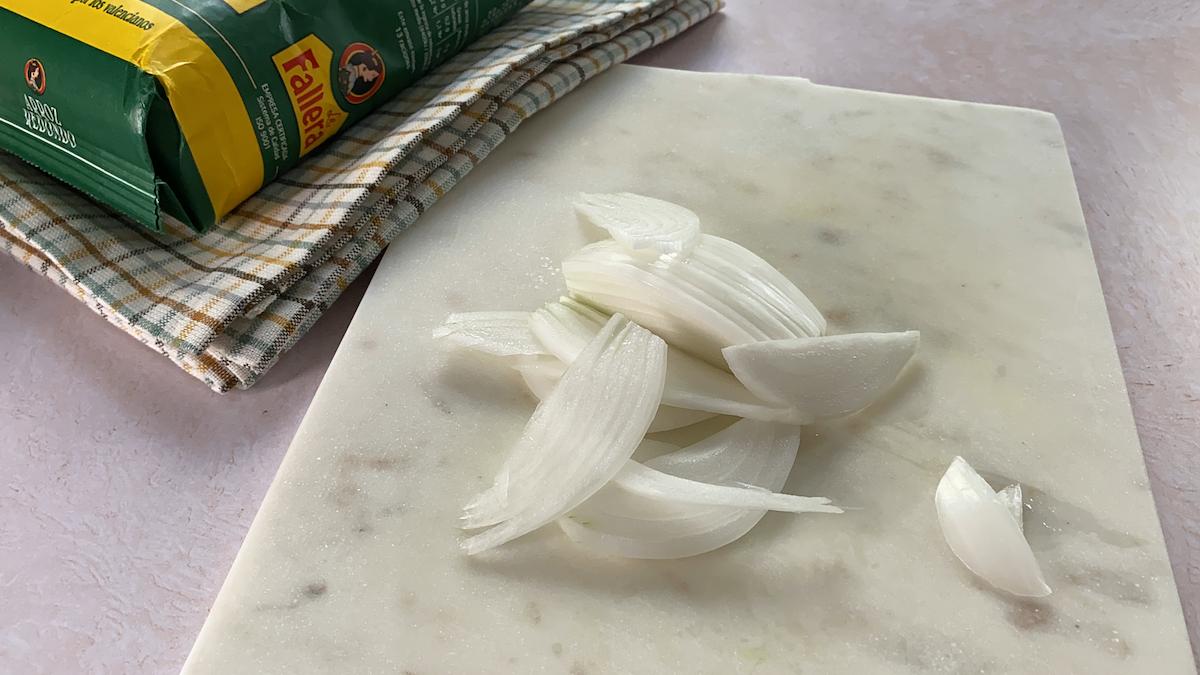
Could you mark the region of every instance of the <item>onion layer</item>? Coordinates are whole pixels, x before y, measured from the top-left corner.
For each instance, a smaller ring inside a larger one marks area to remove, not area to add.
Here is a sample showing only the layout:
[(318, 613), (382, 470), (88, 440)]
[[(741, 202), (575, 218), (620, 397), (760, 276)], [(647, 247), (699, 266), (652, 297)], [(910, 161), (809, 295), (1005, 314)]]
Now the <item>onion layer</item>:
[[(766, 510), (691, 504), (632, 492), (612, 482), (558, 522), (572, 540), (594, 552), (625, 557), (657, 559), (676, 558), (702, 554), (737, 540), (756, 525)], [(743, 420), (696, 444), (646, 461), (644, 466), (679, 478), (715, 485), (749, 485), (772, 493), (780, 490), (786, 482), (796, 455), (800, 434), (799, 428), (789, 425), (751, 420)]]
[(919, 332), (910, 331), (894, 333), (867, 333), (759, 342), (732, 346), (722, 351), (736, 378), (753, 394), (776, 405), (793, 408), (802, 423), (849, 414), (867, 406), (891, 386), (914, 354), (919, 343)]
[(450, 314), (442, 325), (433, 331), (433, 338), (444, 340), (456, 346), (500, 357), (536, 357), (550, 354), (529, 330), (529, 312), (519, 311), (484, 311)]
[[(674, 407), (769, 421), (798, 422), (802, 420), (792, 408), (769, 405), (754, 396), (730, 374), (677, 349), (667, 348), (667, 371), (662, 403)], [(603, 324), (604, 315), (570, 298), (563, 298), (534, 312), (530, 318), (530, 330), (547, 349), (564, 362), (571, 363), (580, 350)]]
[(621, 312), (674, 345), (723, 369), (722, 347), (750, 342), (822, 335), (827, 323), (809, 300), (792, 282), (755, 254), (734, 243), (711, 235), (703, 235), (688, 256), (648, 259), (632, 254), (616, 241), (601, 241), (588, 246), (563, 261), (563, 272), (572, 295), (608, 312)]
[(495, 525), (463, 541), (467, 554), (476, 554), (505, 543), (557, 519), (598, 491), (618, 472), (641, 442), (661, 401), (666, 362), (666, 346), (659, 337), (615, 314), (568, 368), (557, 386), (535, 411), (493, 485), (467, 507), (466, 520), (469, 526)]
[(581, 194), (575, 205), (578, 214), (585, 220), (605, 230), (618, 242), (633, 254), (652, 257), (685, 254), (689, 252), (700, 236), (700, 224), (698, 216), (687, 208), (665, 201), (631, 193)]

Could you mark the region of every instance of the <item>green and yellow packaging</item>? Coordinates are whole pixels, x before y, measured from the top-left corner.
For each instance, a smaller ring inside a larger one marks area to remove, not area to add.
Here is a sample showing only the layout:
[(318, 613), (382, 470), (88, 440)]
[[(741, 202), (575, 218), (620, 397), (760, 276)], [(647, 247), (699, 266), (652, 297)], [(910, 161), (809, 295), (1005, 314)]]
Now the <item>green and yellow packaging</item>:
[(526, 0), (169, 0), (0, 0), (0, 146), (145, 226), (159, 231), (164, 212), (201, 232), (285, 170), (517, 10)]

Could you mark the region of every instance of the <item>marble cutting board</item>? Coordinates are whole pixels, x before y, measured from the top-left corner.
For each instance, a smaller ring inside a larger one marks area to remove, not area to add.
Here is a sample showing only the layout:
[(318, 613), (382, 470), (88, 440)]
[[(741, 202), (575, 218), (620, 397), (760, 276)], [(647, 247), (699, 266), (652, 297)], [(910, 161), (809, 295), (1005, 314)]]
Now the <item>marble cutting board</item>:
[[(845, 90), (794, 79), (685, 73), (621, 66), (529, 122), (389, 249), (293, 443), (185, 666), (186, 673), (561, 673), (574, 675), (612, 673), (1195, 673), (1060, 128), (1052, 115), (1035, 111)], [(487, 483), (534, 405), (514, 377), (435, 346), (429, 332), (450, 311), (533, 308), (563, 290), (556, 262), (595, 235), (577, 226), (568, 201), (579, 191), (632, 190), (684, 203), (699, 213), (706, 229), (756, 250), (797, 282), (826, 314), (833, 332), (919, 328), (924, 338), (918, 358), (894, 392), (864, 415), (807, 428), (787, 492), (829, 496), (857, 509), (836, 517), (769, 515), (746, 538), (715, 553), (679, 561), (632, 561), (588, 556), (551, 526), (479, 560), (460, 555), (455, 520), (462, 502)], [(940, 537), (931, 497), (940, 474), (961, 453), (998, 486), (1020, 481), (1027, 497), (1026, 532), (1055, 593), (1042, 601), (1019, 601), (989, 590), (957, 564)]]

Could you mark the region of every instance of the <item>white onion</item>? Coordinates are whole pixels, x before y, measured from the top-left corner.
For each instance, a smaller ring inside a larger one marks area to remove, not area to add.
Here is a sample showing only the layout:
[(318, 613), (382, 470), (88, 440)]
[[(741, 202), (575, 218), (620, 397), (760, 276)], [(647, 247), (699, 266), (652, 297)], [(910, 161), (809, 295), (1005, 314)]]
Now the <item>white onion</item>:
[(500, 357), (537, 357), (549, 354), (529, 329), (529, 311), (484, 311), (482, 312), (456, 313), (448, 316), (443, 324), (433, 331), (433, 338), (444, 340), (456, 346)]
[[(540, 400), (546, 398), (557, 384), (566, 368), (564, 364), (556, 358), (550, 358), (533, 362), (514, 365), (530, 392)], [(661, 405), (647, 432), (652, 433), (671, 430), (691, 425), (715, 417), (714, 413), (696, 410), (692, 410), (665, 405)]]
[[(577, 543), (595, 552), (626, 557), (660, 559), (684, 557), (705, 553), (737, 540), (756, 525), (766, 511), (716, 506), (701, 506), (634, 494), (610, 483), (558, 522), (566, 534)], [(742, 420), (698, 443), (644, 462), (645, 466), (680, 478), (718, 485), (745, 484), (773, 492), (780, 490), (786, 482), (796, 455), (800, 434), (799, 427), (752, 420)]]
[(631, 193), (581, 194), (575, 205), (578, 214), (585, 220), (605, 230), (618, 242), (634, 255), (656, 257), (660, 255), (676, 255), (688, 253), (700, 236), (700, 224), (698, 216), (689, 209), (669, 202)]
[(1021, 486), (1018, 483), (1007, 487), (997, 493), (1000, 499), (1006, 504), (1018, 527), (1023, 532), (1023, 495)]
[(612, 240), (593, 243), (563, 261), (563, 271), (570, 293), (607, 312), (620, 312), (664, 338), (668, 343), (723, 368), (722, 347), (750, 342), (822, 335), (827, 323), (805, 295), (777, 270), (752, 252), (719, 237), (703, 235), (687, 256), (647, 259), (630, 253), (624, 246)]
[(699, 506), (721, 506), (746, 509), (783, 511), (793, 513), (813, 512), (842, 513), (842, 509), (831, 505), (829, 499), (781, 494), (753, 486), (741, 486), (721, 485), (691, 480), (669, 474), (630, 460), (612, 480), (611, 485), (632, 495), (649, 498)]
[(648, 429), (648, 433), (654, 433), (673, 430), (693, 425), (716, 417), (714, 413), (698, 410), (694, 410), (665, 405), (661, 405), (653, 421)]
[[(801, 422), (797, 412), (791, 408), (769, 405), (754, 396), (730, 374), (677, 349), (667, 348), (667, 371), (662, 403), (674, 407), (769, 421)], [(604, 315), (570, 298), (563, 298), (536, 311), (530, 316), (530, 329), (545, 348), (567, 364), (573, 361), (579, 351), (603, 324)]]
[(773, 404), (794, 409), (801, 423), (849, 414), (867, 406), (892, 385), (914, 354), (919, 343), (919, 332), (910, 331), (894, 333), (867, 333), (758, 342), (727, 347), (722, 353), (737, 379), (753, 394)]
[(566, 370), (566, 365), (556, 358), (552, 357), (528, 363), (519, 364), (512, 366), (520, 375), (529, 390), (539, 401), (547, 398), (559, 381)]
[[(433, 331), (434, 338), (443, 340), (458, 347), (498, 357), (504, 357), (521, 376), (528, 389), (540, 400), (548, 396), (567, 367), (554, 353), (574, 359), (609, 317), (571, 298), (564, 297), (546, 307), (555, 313), (555, 321), (571, 322), (574, 332), (557, 327), (542, 334), (555, 346), (555, 353), (548, 350), (530, 329), (530, 312), (506, 311), (449, 314), (443, 325)], [(651, 433), (675, 429), (709, 419), (719, 413), (662, 405), (649, 429)], [(749, 395), (733, 379), (729, 379), (744, 397)]]
[[(914, 353), (920, 338), (916, 332), (823, 337), (827, 321), (795, 284), (762, 258), (731, 241), (701, 233), (698, 215), (680, 205), (629, 193), (583, 194), (575, 205), (581, 219), (607, 231), (612, 239), (589, 245), (562, 262), (570, 295), (533, 312), (482, 312), (451, 315), (434, 337), (496, 357), (517, 371), (540, 403), (491, 484), (463, 507), (462, 528), (485, 529), (462, 542), (468, 555), (486, 551), (552, 522), (583, 547), (601, 553), (640, 558), (675, 558), (708, 552), (744, 536), (767, 511), (841, 513), (827, 498), (779, 494), (795, 461), (801, 424), (860, 411), (893, 384)], [(1003, 589), (1027, 596), (1048, 593), (1021, 532), (1021, 493), (1018, 485), (996, 494), (959, 458), (937, 488), (938, 515), (952, 549), (971, 569)], [(719, 414), (744, 418), (702, 441), (680, 450), (644, 438), (646, 433), (694, 424)]]
[(939, 523), (946, 541), (955, 556), (971, 571), (998, 589), (1023, 597), (1043, 597), (1051, 593), (1019, 523), (1013, 512), (1015, 490), (1007, 495), (998, 495), (962, 457), (956, 457), (937, 486), (935, 501)]
[(608, 319), (606, 315), (572, 298), (562, 297), (557, 301), (548, 303), (541, 308), (531, 313), (528, 318), (528, 330), (544, 349), (565, 363), (571, 363), (600, 329)]
[(505, 543), (557, 519), (598, 491), (618, 472), (640, 443), (660, 403), (665, 373), (666, 345), (657, 336), (615, 314), (567, 369), (557, 386), (535, 411), (493, 485), (467, 507), (466, 520), (476, 525), (495, 524), (489, 529), (466, 539), (462, 545), (468, 554), (476, 554)]

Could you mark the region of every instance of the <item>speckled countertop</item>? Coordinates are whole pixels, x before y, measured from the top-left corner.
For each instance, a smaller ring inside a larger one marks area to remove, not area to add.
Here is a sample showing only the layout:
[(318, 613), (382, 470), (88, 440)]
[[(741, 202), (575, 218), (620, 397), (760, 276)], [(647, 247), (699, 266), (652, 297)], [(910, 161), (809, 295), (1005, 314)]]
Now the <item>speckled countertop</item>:
[[(0, 428), (0, 660), (1, 672), (173, 672), (180, 667), (365, 286), (360, 281), (255, 390), (216, 397), (41, 279), (6, 258), (0, 264)], [(826, 84), (1035, 107), (1057, 113), (1066, 138), (1184, 609), (1195, 637), (1200, 608), (1200, 355), (1200, 204), (1192, 188), (1200, 177), (1200, 8), (1185, 2), (1054, 3), (1023, 0), (964, 9), (952, 2), (849, 6), (844, 3), (737, 0), (719, 16), (638, 62), (666, 67), (798, 75)]]

